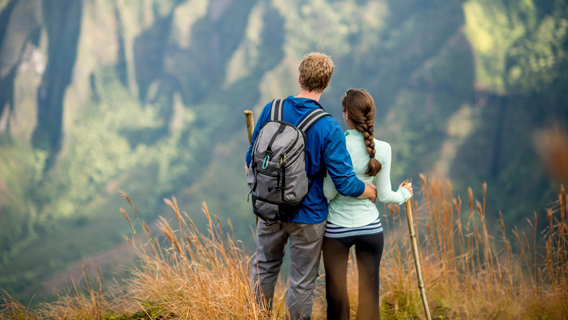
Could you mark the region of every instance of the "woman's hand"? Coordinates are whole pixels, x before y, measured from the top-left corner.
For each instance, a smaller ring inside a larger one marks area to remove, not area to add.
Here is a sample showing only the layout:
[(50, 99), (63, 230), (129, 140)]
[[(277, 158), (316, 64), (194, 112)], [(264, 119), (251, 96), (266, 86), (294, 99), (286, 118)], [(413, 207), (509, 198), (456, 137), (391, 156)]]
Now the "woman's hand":
[(404, 188), (408, 190), (410, 192), (411, 196), (413, 196), (413, 192), (412, 183), (410, 182), (406, 182), (406, 181), (402, 183), (399, 187), (400, 188)]

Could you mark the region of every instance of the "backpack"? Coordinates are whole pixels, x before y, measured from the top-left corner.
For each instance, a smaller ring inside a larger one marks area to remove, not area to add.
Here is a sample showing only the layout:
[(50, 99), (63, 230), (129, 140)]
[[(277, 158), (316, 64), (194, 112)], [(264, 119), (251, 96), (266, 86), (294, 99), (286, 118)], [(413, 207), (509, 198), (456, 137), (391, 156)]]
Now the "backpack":
[(263, 124), (254, 143), (251, 156), (251, 163), (247, 178), (247, 182), (252, 195), (253, 212), (267, 223), (267, 225), (289, 220), (300, 210), (303, 200), (307, 195), (311, 187), (306, 171), (306, 131), (321, 118), (331, 115), (320, 108), (315, 109), (302, 118), (296, 127), (290, 123), (282, 121), (283, 115), (283, 107), (285, 99), (276, 99), (272, 102), (269, 121)]

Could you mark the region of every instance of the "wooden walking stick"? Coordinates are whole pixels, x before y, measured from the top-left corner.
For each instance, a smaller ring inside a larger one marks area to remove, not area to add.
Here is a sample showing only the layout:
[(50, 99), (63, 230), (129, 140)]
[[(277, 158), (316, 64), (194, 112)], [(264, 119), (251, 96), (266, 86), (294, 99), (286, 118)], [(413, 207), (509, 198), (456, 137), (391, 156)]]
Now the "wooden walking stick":
[(248, 110), (246, 110), (244, 111), (247, 128), (249, 144), (250, 145), (252, 141), (253, 132), (254, 128), (254, 122), (253, 115), (252, 111)]
[[(423, 305), (425, 311), (426, 319), (431, 320), (431, 317), (427, 301), (425, 289), (424, 284), (422, 277), (421, 268), (416, 237), (413, 220), (412, 211), (412, 207), (409, 199), (405, 204), (409, 233), (411, 241), (413, 253), (415, 264), (416, 273)], [(407, 180), (402, 183), (405, 185), (409, 183)]]
[[(252, 142), (252, 138), (253, 134), (254, 126), (253, 112), (249, 110), (244, 111), (246, 123), (248, 136), (249, 146)], [(258, 216), (255, 215), (255, 228), (258, 223)]]

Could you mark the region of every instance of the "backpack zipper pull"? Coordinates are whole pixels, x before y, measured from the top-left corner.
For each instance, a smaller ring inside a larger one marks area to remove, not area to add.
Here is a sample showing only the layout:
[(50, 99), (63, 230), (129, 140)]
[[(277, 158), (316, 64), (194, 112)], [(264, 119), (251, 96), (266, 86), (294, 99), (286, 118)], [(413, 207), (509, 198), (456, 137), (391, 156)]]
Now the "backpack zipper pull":
[(250, 194), (251, 196), (252, 192), (251, 190), (247, 196), (247, 203), (248, 203), (250, 199)]

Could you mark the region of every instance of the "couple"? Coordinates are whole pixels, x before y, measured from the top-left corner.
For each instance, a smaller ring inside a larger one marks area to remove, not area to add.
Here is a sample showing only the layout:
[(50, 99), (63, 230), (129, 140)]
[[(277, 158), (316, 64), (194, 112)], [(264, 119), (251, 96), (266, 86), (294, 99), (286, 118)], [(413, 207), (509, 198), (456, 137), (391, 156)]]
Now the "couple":
[[(373, 134), (375, 108), (373, 98), (365, 90), (349, 89), (342, 98), (343, 118), (350, 129), (343, 133), (339, 123), (330, 116), (325, 116), (313, 123), (305, 132), (305, 167), (310, 186), (298, 212), (289, 220), (277, 223), (259, 220), (257, 226), (256, 258), (252, 267), (252, 281), (257, 298), (271, 307), (276, 283), (284, 255), (286, 243), (290, 242), (290, 267), (289, 286), (286, 303), (290, 319), (311, 319), (315, 285), (322, 247), (326, 276), (327, 319), (349, 319), (349, 304), (347, 292), (347, 266), (350, 247), (355, 246), (359, 279), (359, 305), (356, 319), (379, 319), (379, 269), (383, 248), (383, 233), (377, 208), (374, 203), (378, 199), (383, 202), (402, 204), (412, 196), (412, 185), (400, 186), (397, 192), (392, 191), (390, 182), (391, 148), (388, 143), (374, 139)], [(300, 93), (296, 96), (290, 96), (280, 104), (280, 120), (296, 125), (315, 109), (324, 109), (319, 102), (322, 92), (327, 88), (333, 72), (333, 63), (329, 57), (320, 53), (310, 53), (305, 56), (299, 67)], [(245, 169), (248, 175), (255, 141), (264, 125), (273, 119), (271, 102), (264, 107), (255, 128), (252, 143), (247, 153)]]

